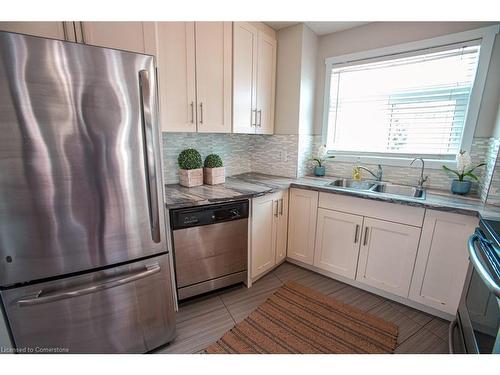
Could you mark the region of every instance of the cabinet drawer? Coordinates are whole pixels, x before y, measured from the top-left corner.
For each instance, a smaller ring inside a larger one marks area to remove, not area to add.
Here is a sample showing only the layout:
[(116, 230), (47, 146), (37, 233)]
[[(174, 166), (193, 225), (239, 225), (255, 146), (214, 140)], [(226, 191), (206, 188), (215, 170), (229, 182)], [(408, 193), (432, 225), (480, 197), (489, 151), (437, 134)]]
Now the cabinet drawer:
[(337, 194), (320, 192), (319, 197), (319, 207), (369, 217), (375, 218), (398, 223), (421, 227), (422, 225), (425, 212), (424, 208), (396, 204), (376, 201), (362, 198), (351, 197)]

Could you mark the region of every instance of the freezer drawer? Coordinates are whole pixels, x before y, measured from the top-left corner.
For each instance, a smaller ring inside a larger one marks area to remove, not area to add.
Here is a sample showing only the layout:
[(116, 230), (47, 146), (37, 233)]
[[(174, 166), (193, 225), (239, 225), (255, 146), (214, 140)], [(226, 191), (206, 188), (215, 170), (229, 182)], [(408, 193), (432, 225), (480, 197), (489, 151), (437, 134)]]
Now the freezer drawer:
[(168, 256), (167, 254), (133, 263), (88, 274), (0, 291), (17, 349), (30, 348), (36, 352), (42, 350), (53, 350), (72, 353), (144, 353), (172, 340), (174, 336), (175, 321)]

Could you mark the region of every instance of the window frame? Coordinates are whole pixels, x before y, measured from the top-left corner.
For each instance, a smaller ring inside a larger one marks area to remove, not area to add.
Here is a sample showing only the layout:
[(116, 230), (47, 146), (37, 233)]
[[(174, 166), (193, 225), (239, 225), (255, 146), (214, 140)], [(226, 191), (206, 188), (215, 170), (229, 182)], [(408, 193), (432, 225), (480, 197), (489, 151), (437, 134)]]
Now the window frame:
[[(331, 71), (335, 67), (345, 66), (384, 60), (394, 55), (400, 57), (425, 53), (425, 49), (434, 49), (439, 48), (448, 49), (451, 45), (479, 40), (480, 50), (476, 74), (470, 96), (461, 142), (461, 149), (470, 152), (471, 147), (478, 120), (479, 112), (496, 35), (500, 30), (500, 24), (476, 29), (402, 44), (332, 57), (325, 58), (325, 80), (323, 110), (322, 137), (323, 143), (327, 142)], [(413, 158), (421, 155), (409, 154), (396, 155), (387, 153), (362, 153), (356, 152), (328, 150), (328, 155), (335, 155), (337, 161), (374, 164), (380, 164), (396, 166), (408, 166)], [(456, 159), (425, 158), (427, 167), (437, 169), (444, 165), (455, 167)]]

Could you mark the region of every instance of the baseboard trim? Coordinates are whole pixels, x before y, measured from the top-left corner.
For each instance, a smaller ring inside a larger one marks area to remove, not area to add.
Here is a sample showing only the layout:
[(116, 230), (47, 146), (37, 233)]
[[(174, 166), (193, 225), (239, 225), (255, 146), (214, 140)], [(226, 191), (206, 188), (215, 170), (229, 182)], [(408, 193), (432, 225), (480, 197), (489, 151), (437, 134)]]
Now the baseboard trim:
[(424, 312), (443, 319), (450, 321), (456, 318), (453, 315), (413, 301), (407, 298), (401, 297), (367, 285), (355, 280), (350, 279), (319, 268), (296, 260), (286, 256), (285, 261), (311, 271), (344, 283), (380, 296)]

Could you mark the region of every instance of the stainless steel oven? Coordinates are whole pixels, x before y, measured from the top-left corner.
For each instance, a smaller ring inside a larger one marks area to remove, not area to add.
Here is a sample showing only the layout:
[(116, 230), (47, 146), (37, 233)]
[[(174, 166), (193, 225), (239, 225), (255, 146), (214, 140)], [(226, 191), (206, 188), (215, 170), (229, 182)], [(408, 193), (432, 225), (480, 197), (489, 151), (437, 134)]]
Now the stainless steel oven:
[(450, 326), (450, 352), (455, 353), (483, 354), (500, 353), (500, 336), (499, 332), (500, 322), (500, 225), (499, 221), (486, 220), (482, 218), (479, 225), (475, 232), (469, 239), (468, 243), (470, 263), (456, 319)]

